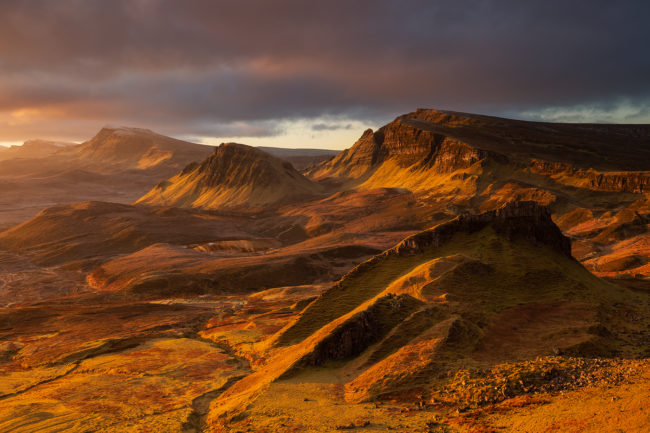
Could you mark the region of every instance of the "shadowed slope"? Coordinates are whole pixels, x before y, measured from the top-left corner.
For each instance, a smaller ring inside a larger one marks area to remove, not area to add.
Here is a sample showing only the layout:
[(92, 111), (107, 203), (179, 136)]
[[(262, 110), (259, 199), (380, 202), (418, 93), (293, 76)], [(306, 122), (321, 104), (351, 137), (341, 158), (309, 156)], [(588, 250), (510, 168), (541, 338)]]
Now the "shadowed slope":
[(132, 252), (158, 242), (164, 242), (180, 244), (235, 237), (246, 237), (245, 233), (239, 229), (235, 219), (199, 214), (191, 210), (171, 209), (148, 209), (122, 204), (98, 202), (85, 202), (76, 204), (59, 206), (46, 209), (33, 218), (0, 234), (0, 247), (29, 256), (36, 264), (47, 265), (70, 264), (76, 262), (85, 267), (84, 262), (91, 264), (98, 260), (102, 261), (114, 255)]

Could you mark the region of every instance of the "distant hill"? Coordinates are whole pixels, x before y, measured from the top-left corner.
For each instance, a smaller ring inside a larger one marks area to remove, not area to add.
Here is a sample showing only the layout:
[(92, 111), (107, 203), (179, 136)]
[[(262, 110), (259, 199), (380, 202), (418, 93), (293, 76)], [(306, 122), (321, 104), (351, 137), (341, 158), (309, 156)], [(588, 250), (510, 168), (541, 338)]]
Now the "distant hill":
[(20, 146), (0, 147), (0, 161), (4, 160), (48, 157), (62, 150), (62, 148), (70, 146), (76, 146), (76, 143), (53, 141), (35, 139), (26, 141)]
[(91, 139), (77, 146), (65, 149), (56, 155), (63, 158), (72, 158), (74, 164), (89, 165), (96, 169), (105, 171), (116, 170), (147, 170), (162, 169), (167, 171), (179, 169), (192, 162), (202, 160), (212, 149), (212, 147), (188, 142), (161, 135), (147, 129), (122, 127), (118, 128), (107, 128), (102, 129)]
[(161, 180), (172, 175), (193, 161), (201, 161), (213, 151), (213, 147), (178, 140), (143, 129), (122, 127), (118, 128), (104, 128), (88, 141), (80, 144), (65, 144), (40, 140), (28, 141), (25, 145), (0, 150), (0, 182), (3, 192), (0, 202), (0, 228), (23, 221), (48, 206), (81, 201), (105, 201), (129, 203), (137, 199)]
[(190, 164), (175, 176), (161, 183), (135, 203), (141, 204), (188, 207), (208, 209), (247, 207), (258, 207), (290, 202), (311, 197), (321, 191), (321, 187), (298, 173), (291, 164), (254, 147), (233, 143), (223, 143), (209, 157), (199, 164)]

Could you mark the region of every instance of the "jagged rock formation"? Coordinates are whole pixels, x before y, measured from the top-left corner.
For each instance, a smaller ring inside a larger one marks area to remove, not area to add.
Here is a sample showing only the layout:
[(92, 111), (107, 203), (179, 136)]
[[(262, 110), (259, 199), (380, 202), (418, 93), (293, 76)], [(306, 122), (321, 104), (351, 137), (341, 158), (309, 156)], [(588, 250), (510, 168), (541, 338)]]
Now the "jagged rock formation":
[(558, 162), (552, 162), (537, 160), (532, 160), (530, 168), (533, 173), (555, 177), (562, 177), (570, 179), (571, 184), (580, 187), (585, 187), (592, 190), (637, 193), (644, 193), (649, 191), (650, 183), (650, 172), (646, 171), (628, 171), (606, 172), (599, 172), (592, 169), (580, 169), (569, 164)]
[(311, 197), (320, 191), (320, 186), (307, 179), (295, 170), (290, 163), (281, 160), (253, 147), (234, 143), (223, 143), (209, 157), (199, 164), (190, 164), (175, 176), (161, 183), (140, 199), (136, 203), (152, 205), (165, 205), (209, 209), (243, 207), (256, 207), (294, 201)]

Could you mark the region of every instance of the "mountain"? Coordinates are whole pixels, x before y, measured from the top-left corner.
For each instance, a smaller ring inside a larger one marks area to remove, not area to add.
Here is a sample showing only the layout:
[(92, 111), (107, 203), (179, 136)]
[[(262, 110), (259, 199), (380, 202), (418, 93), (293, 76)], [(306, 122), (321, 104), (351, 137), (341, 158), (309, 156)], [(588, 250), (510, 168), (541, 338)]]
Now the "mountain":
[(376, 131), (367, 130), (355, 144), (335, 157), (305, 171), (307, 177), (325, 184), (336, 185), (342, 190), (354, 189), (399, 188), (416, 194), (419, 202), (437, 202), (442, 212), (472, 211), (477, 212), (494, 209), (514, 200), (532, 200), (548, 206), (564, 231), (572, 236), (578, 257), (585, 260), (590, 269), (604, 276), (629, 275), (647, 275), (650, 252), (645, 242), (632, 240), (636, 236), (647, 236), (650, 211), (650, 125), (564, 124), (520, 121), (466, 113), (421, 109), (399, 117)]
[[(371, 175), (370, 171), (381, 171), (384, 164), (391, 164), (400, 168), (409, 168), (414, 172), (420, 170), (430, 170), (437, 173), (448, 173), (461, 169), (467, 169), (480, 160), (491, 158), (500, 162), (528, 166), (558, 163), (557, 170), (570, 167), (577, 170), (624, 171), (647, 171), (650, 167), (650, 125), (567, 124), (531, 122), (465, 113), (427, 109), (421, 109), (404, 115), (375, 131), (368, 129), (352, 147), (309, 171), (314, 178), (335, 177), (358, 180)], [(601, 180), (597, 187), (613, 187), (614, 180)], [(640, 187), (647, 185), (647, 176), (642, 177)]]
[(17, 159), (42, 158), (50, 156), (58, 152), (63, 148), (69, 146), (75, 146), (76, 143), (53, 141), (35, 139), (26, 141), (20, 146), (0, 147), (0, 161), (4, 160)]
[[(520, 202), (477, 215), (464, 215), (411, 236), (386, 251), (358, 265), (299, 312), (287, 325), (255, 346), (241, 347), (251, 359), (265, 359), (265, 365), (233, 386), (213, 402), (209, 418), (215, 426), (225, 424), (235, 430), (245, 418), (253, 430), (263, 427), (264, 411), (281, 410), (271, 402), (285, 394), (306, 395), (314, 382), (336, 384), (348, 404), (369, 401), (431, 401), (440, 398), (463, 405), (482, 405), (525, 394), (540, 384), (572, 379), (561, 376), (560, 370), (580, 367), (547, 359), (548, 368), (556, 369), (554, 375), (545, 376), (543, 363), (529, 365), (534, 360), (560, 353), (569, 356), (634, 356), (648, 344), (628, 339), (628, 330), (637, 326), (619, 307), (624, 304), (631, 308), (645, 296), (603, 281), (590, 273), (570, 255), (570, 242), (553, 222), (548, 209), (533, 202)], [(504, 395), (489, 389), (465, 398), (466, 389), (453, 381), (464, 374), (488, 371), (494, 367), (511, 372), (516, 383), (503, 388)], [(650, 317), (638, 307), (633, 314), (645, 324)], [(528, 365), (530, 376), (515, 376), (522, 365)], [(330, 400), (321, 394), (318, 404), (328, 406)], [(301, 419), (301, 406), (289, 411)], [(220, 329), (210, 329), (205, 334), (219, 335)]]
[[(103, 201), (129, 203), (140, 197), (160, 180), (170, 176), (191, 162), (203, 160), (214, 148), (178, 140), (143, 129), (124, 128), (104, 128), (92, 138), (84, 143), (61, 146), (57, 143), (40, 141), (28, 142), (23, 146), (0, 151), (0, 187), (4, 190), (0, 202), (0, 229), (23, 221), (49, 206), (84, 201)], [(6, 154), (14, 155), (11, 159), (3, 159)]]
[(190, 207), (208, 209), (269, 206), (312, 197), (321, 191), (320, 185), (312, 182), (296, 171), (291, 164), (253, 147), (235, 143), (223, 143), (209, 157), (199, 164), (190, 164), (175, 176), (161, 183), (137, 201), (138, 204)]
[(122, 127), (116, 128), (104, 127), (94, 137), (78, 146), (64, 150), (57, 156), (73, 158), (74, 163), (81, 165), (90, 165), (102, 171), (121, 170), (145, 170), (162, 169), (167, 172), (178, 170), (192, 162), (201, 160), (212, 151), (212, 147), (188, 142), (161, 135), (146, 129)]

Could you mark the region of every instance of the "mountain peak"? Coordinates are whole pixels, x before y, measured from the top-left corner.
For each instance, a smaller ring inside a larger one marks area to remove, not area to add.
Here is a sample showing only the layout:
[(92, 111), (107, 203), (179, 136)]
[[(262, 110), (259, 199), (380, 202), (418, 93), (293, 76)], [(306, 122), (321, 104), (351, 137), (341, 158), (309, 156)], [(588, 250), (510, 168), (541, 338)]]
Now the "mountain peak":
[(212, 148), (203, 145), (187, 142), (159, 134), (147, 129), (121, 126), (119, 127), (105, 126), (95, 136), (70, 151), (73, 155), (84, 163), (98, 165), (109, 171), (113, 169), (143, 169), (162, 168), (175, 170), (164, 174), (168, 175), (191, 162), (204, 158)]
[(236, 143), (222, 143), (202, 163), (189, 165), (175, 176), (157, 186), (137, 202), (142, 204), (194, 207), (209, 209), (241, 207), (255, 207), (292, 201), (301, 197), (310, 196), (320, 191), (320, 186), (308, 180), (295, 170), (291, 164), (254, 147)]

